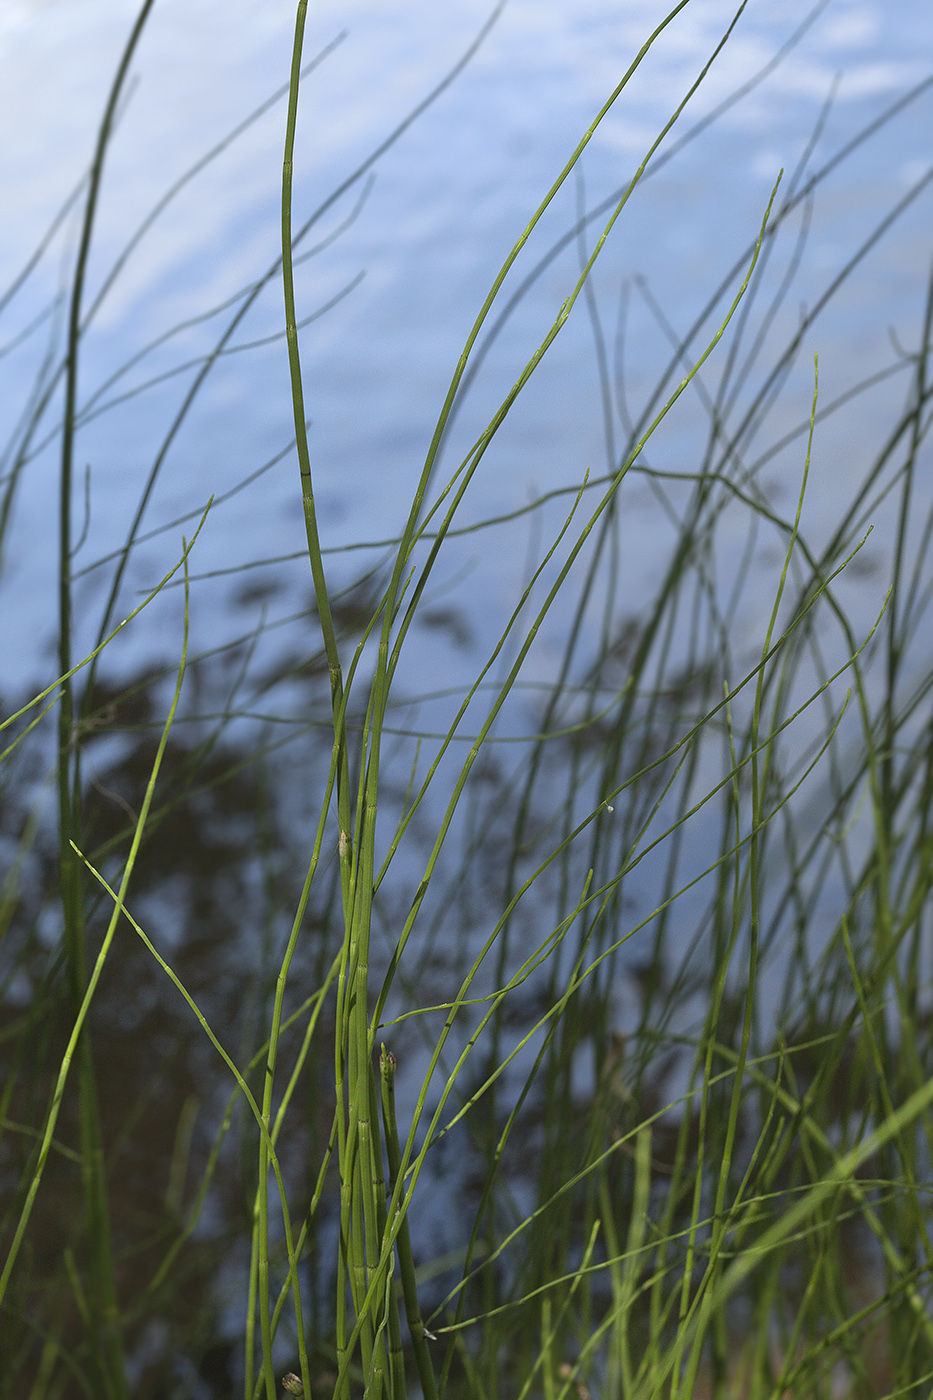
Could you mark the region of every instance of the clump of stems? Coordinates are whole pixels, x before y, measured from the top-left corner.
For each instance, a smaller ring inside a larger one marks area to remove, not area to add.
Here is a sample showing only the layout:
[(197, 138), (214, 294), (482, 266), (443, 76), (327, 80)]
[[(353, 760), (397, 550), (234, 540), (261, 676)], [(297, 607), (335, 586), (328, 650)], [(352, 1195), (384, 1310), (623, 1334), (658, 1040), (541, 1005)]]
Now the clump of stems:
[[(59, 455), (58, 673), (2, 723), (4, 772), (24, 811), (0, 895), (3, 989), (29, 983), (27, 1011), (1, 1017), (0, 1145), (17, 1181), (0, 1227), (0, 1395), (128, 1397), (152, 1336), (169, 1338), (146, 1394), (163, 1394), (178, 1356), (206, 1357), (214, 1344), (222, 1263), (236, 1258), (246, 1319), (228, 1367), (243, 1395), (438, 1400), (844, 1396), (921, 1393), (933, 1377), (930, 912), (933, 670), (925, 643), (933, 521), (922, 470), (929, 452), (933, 278), (921, 298), (915, 336), (873, 380), (827, 402), (815, 353), (793, 430), (772, 425), (820, 316), (930, 183), (927, 173), (883, 216), (800, 319), (783, 317), (822, 182), (927, 90), (921, 83), (813, 170), (829, 103), (798, 165), (781, 174), (693, 325), (675, 327), (645, 284), (622, 300), (613, 367), (594, 272), (651, 178), (802, 43), (820, 4), (772, 62), (693, 128), (686, 109), (742, 20), (744, 3), (620, 190), (589, 208), (581, 172), (588, 145), (689, 3), (675, 3), (632, 58), (500, 265), (457, 358), (396, 537), (357, 575), (322, 542), (301, 348), (300, 265), (362, 213), (371, 166), (450, 83), (494, 29), (499, 4), (455, 68), (298, 229), (292, 218), (301, 85), (328, 51), (305, 61), (306, 0), (298, 0), (289, 82), (238, 129), (285, 101), (280, 256), (238, 296), (212, 351), (191, 367), (182, 404), (154, 454), (125, 541), (87, 568), (106, 571), (91, 629), (77, 628), (76, 445), (102, 404), (81, 385), (100, 304), (163, 208), (237, 133), (215, 147), (158, 203), (90, 301), (85, 292), (101, 191), (129, 71), (153, 5), (141, 5), (106, 102), (83, 201), (64, 318), (4, 454), (0, 548), (54, 412)], [(303, 514), (314, 607), (271, 624), (265, 606), (249, 636), (190, 658), (191, 561), (223, 502), (208, 502), (155, 587), (117, 625), (118, 607), (166, 461), (247, 311), (282, 288), (292, 440), (264, 467), (294, 456)], [(606, 456), (510, 517), (467, 517), (531, 381), (572, 317), (590, 321)], [(225, 885), (224, 936), (249, 930), (251, 957), (230, 1012), (217, 988), (241, 953), (200, 972), (191, 937), (159, 923), (171, 902), (151, 877), (175, 828), (214, 795), (242, 801), (253, 833), (237, 863), (261, 886), (262, 938)], [(208, 1045), (214, 1076), (173, 1103), (156, 1201), (135, 1219), (128, 1166), (163, 1090), (155, 1081), (114, 1127), (106, 1057), (144, 975), (171, 1009), (152, 1044)], [(472, 676), (453, 692), (418, 659), (418, 628), (438, 625), (431, 591), (465, 537), (483, 555), (532, 525), (524, 580), (474, 652)], [(835, 414), (897, 374), (907, 388), (881, 445), (858, 463), (829, 534), (810, 526), (808, 497)], [(549, 321), (471, 441), (461, 410), (518, 309), (567, 253), (577, 259)], [(123, 633), (141, 633), (183, 582), (180, 661), (119, 684), (106, 669)], [(655, 382), (637, 405), (623, 368), (634, 295), (667, 350)], [(632, 579), (633, 502), (646, 487), (656, 502), (661, 549), (651, 578)], [(58, 795), (58, 839), (47, 845), (29, 754), (50, 763)], [(99, 738), (131, 735), (136, 788), (114, 791)], [(576, 178), (576, 210), (565, 235), (530, 262)], [(281, 621), (300, 642), (300, 660), (270, 664), (264, 649)], [(785, 514), (765, 485), (772, 461), (793, 475), (795, 506)], [(665, 434), (693, 422), (693, 456), (665, 467)], [(351, 192), (359, 202), (313, 250), (298, 250)], [(53, 1192), (81, 1207), (49, 1250)], [(46, 255), (45, 242), (0, 303), (4, 313)], [(52, 909), (61, 935), (51, 958), (42, 932)], [(864, 604), (869, 550), (883, 559)], [(211, 1255), (208, 1205), (224, 1227)], [(763, 540), (778, 548), (770, 575), (761, 563)]]

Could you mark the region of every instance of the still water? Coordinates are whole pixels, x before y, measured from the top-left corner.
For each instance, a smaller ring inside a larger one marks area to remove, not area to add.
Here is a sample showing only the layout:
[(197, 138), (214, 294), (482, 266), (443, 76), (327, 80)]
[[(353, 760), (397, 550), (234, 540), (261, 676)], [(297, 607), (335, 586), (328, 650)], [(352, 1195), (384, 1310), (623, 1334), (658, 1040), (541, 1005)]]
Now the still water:
[[(663, 13), (656, 3), (514, 3), (507, 5), (464, 71), (376, 163), (321, 217), (303, 246), (335, 238), (300, 270), (299, 311), (305, 317), (336, 301), (302, 336), (307, 403), (325, 547), (389, 537), (398, 529), (457, 355), (497, 268), (601, 104)], [(858, 130), (926, 76), (933, 20), (926, 4), (837, 0), (829, 5), (751, 3), (667, 145), (763, 70), (810, 15), (807, 31), (762, 82), (646, 181), (616, 225), (593, 280), (605, 335), (612, 340), (622, 288), (630, 290), (625, 371), (632, 401), (645, 394), (670, 350), (633, 278), (640, 277), (674, 334), (683, 334), (717, 282), (754, 238), (775, 178), (800, 160), (825, 102), (833, 102), (805, 167), (815, 172)], [(231, 312), (197, 321), (271, 266), (277, 254), (283, 106), (280, 100), (178, 193), (150, 227), (102, 303), (84, 343), (79, 394), (90, 413), (78, 454), (90, 468), (91, 518), (78, 563), (89, 569), (123, 537), (148, 467), (193, 375), (176, 370), (210, 350)], [(114, 259), (167, 189), (287, 79), (293, 6), (168, 0), (156, 6), (133, 66), (130, 90), (106, 172), (87, 289), (91, 301)], [(107, 86), (135, 10), (114, 0), (7, 0), (0, 15), (0, 174), (7, 213), (0, 236), (0, 285), (16, 276), (87, 165)], [(374, 151), (463, 55), (489, 16), (486, 5), (321, 4), (310, 7), (305, 56), (330, 51), (306, 82), (300, 112), (294, 219), (299, 227)], [(272, 342), (220, 360), (161, 469), (142, 528), (154, 530), (223, 493), (288, 445), (289, 407), (279, 285), (273, 278), (227, 346)], [(467, 519), (504, 513), (606, 461), (592, 329), (580, 304), (466, 501)], [(808, 414), (813, 349), (821, 351), (823, 400), (893, 360), (890, 331), (907, 347), (915, 340), (928, 257), (929, 191), (917, 197), (831, 303), (803, 351), (772, 436)], [(574, 223), (578, 205), (591, 210), (627, 180), (732, 21), (732, 6), (702, 0), (674, 19), (592, 139), (581, 166), (584, 187), (568, 183), (520, 263), (525, 272)], [(790, 318), (817, 298), (871, 230), (927, 169), (930, 92), (925, 92), (820, 185)], [(299, 553), (304, 538), (291, 454), (215, 511), (196, 551), (196, 573)], [(17, 531), (6, 565), (19, 607), (3, 620), (5, 657), (23, 675), (54, 602), (44, 542), (54, 538), (54, 451), (36, 452), (17, 490)], [(472, 389), (446, 460), (482, 426), (574, 282), (579, 251), (572, 241), (522, 300)], [(838, 418), (821, 434), (809, 504), (811, 528), (835, 511), (837, 482), (880, 411), (877, 394)], [(470, 571), (463, 602), (483, 615), (501, 612), (523, 566), (521, 530), (512, 544), (452, 561), (450, 578)], [(6, 345), (50, 304), (75, 241), (73, 214), (4, 316)], [(41, 330), (5, 361), (4, 426), (13, 429), (43, 346)], [(141, 552), (125, 609), (179, 547), (178, 527)], [(648, 499), (628, 543), (634, 577), (653, 563), (652, 506)], [(195, 590), (196, 628), (223, 632), (223, 582)], [(803, 458), (799, 451), (771, 475), (785, 502), (795, 496)], [(687, 405), (662, 452), (679, 459), (691, 429)], [(56, 396), (32, 447), (55, 431)], [(295, 560), (283, 577), (300, 591), (306, 572)]]

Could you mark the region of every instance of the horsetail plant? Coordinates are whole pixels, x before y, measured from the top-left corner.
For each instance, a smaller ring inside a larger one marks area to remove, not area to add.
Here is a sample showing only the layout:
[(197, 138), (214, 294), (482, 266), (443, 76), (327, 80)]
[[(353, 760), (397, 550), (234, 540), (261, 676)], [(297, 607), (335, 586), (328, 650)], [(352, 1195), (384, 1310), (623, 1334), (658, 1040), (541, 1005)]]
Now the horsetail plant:
[[(123, 545), (78, 568), (89, 526), (74, 528), (76, 443), (128, 366), (82, 397), (89, 337), (112, 285), (168, 203), (228, 142), (215, 143), (152, 210), (89, 297), (85, 292), (103, 173), (152, 0), (144, 0), (111, 88), (89, 171), (65, 311), (0, 465), (0, 533), (48, 433), (44, 420), (61, 388), (58, 678), (3, 723), (5, 766), (38, 752), (55, 703), (62, 946), (47, 950), (47, 905), (29, 903), (30, 855), (44, 861), (42, 820), (30, 811), (0, 894), (4, 997), (20, 972), (31, 996), (20, 1019), (1, 1002), (0, 1166), (20, 1180), (0, 1221), (0, 1400), (193, 1395), (350, 1400), (700, 1400), (917, 1394), (933, 1371), (933, 1247), (925, 1185), (933, 1152), (928, 935), (933, 763), (925, 634), (933, 515), (919, 515), (930, 420), (933, 278), (914, 347), (836, 399), (807, 380), (799, 415), (761, 439), (815, 321), (930, 185), (917, 176), (796, 318), (784, 315), (818, 189), (870, 138), (926, 97), (933, 79), (918, 83), (811, 171), (837, 93), (833, 89), (797, 164), (776, 178), (743, 252), (684, 331), (646, 283), (632, 282), (621, 299), (614, 360), (595, 279), (645, 183), (791, 56), (828, 6), (820, 0), (776, 56), (680, 136), (689, 105), (747, 14), (741, 0), (624, 184), (589, 208), (581, 165), (656, 46), (697, 0), (679, 0), (653, 26), (503, 257), (458, 353), (395, 531), (358, 574), (325, 538), (308, 412), (319, 390), (302, 365), (299, 266), (362, 216), (373, 166), (464, 68), (504, 11), (501, 0), (453, 68), (299, 224), (293, 213), (300, 91), (336, 41), (305, 63), (306, 0), (296, 3), (289, 82), (255, 113), (286, 99), (278, 252), (255, 279), (196, 323), (232, 309), (208, 352), (182, 367), (191, 380), (146, 473)], [(113, 622), (167, 458), (209, 377), (222, 371), (237, 326), (281, 275), (291, 440), (195, 513), (194, 540), (118, 628)], [(191, 575), (192, 548), (223, 502), (295, 452), (313, 606), (274, 621), (260, 585), (257, 626), (189, 656), (197, 586), (220, 575), (248, 584), (239, 564)], [(583, 462), (562, 485), (490, 518), (465, 516), (532, 386), (584, 312), (592, 335), (605, 463)], [(471, 656), (468, 679), (418, 675), (417, 627), (444, 627), (442, 566), (466, 540), (484, 561), (499, 530), (530, 527), (526, 568)], [(828, 530), (809, 526), (806, 498), (825, 463), (825, 427), (851, 399), (902, 376), (907, 399)], [(141, 679), (107, 679), (116, 635), (175, 583), (185, 585), (182, 656)], [(577, 258), (544, 320), (469, 431), (462, 410), (495, 346), (565, 251)], [(187, 917), (181, 890), (196, 826), (226, 818), (250, 808), (250, 845), (231, 862), (210, 837)], [(668, 543), (635, 579), (632, 546), (647, 499)], [(662, 365), (647, 390), (625, 368), (634, 307), (640, 361), (660, 337)], [(222, 956), (211, 964), (207, 885), (211, 859), (219, 869)], [(145, 1074), (132, 1068), (120, 1018), (127, 1005), (148, 1035)], [(109, 571), (88, 647), (76, 642), (96, 568)], [(765, 477), (775, 459), (802, 481), (788, 515)], [(298, 248), (354, 188), (360, 199), (314, 250)], [(886, 512), (894, 520), (887, 582), (870, 581)], [(162, 1177), (127, 1211), (145, 1147)], [(294, 654), (272, 664), (262, 650), (281, 623), (296, 638)], [(574, 178), (571, 226), (541, 253)], [(696, 441), (665, 457), (665, 433), (700, 424)], [(118, 742), (140, 757), (141, 774), (111, 759)], [(0, 315), (40, 261), (46, 244), (0, 304)], [(116, 1103), (124, 1076), (134, 1102), (117, 1122)], [(762, 593), (764, 536), (778, 543)], [(191, 319), (139, 351), (160, 353)], [(178, 1083), (178, 1114), (156, 1111)], [(108, 1045), (121, 1073), (105, 1078)]]

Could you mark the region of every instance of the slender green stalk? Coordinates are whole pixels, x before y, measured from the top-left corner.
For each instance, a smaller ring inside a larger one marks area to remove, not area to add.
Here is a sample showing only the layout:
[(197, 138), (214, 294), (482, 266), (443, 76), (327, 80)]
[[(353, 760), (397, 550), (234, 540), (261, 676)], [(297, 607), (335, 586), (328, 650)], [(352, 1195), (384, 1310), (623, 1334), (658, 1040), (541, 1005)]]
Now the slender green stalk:
[[(399, 1225), (396, 1242), (405, 1307), (422, 1393), (424, 1400), (436, 1400), (437, 1388), (423, 1320), (419, 1304), (415, 1269), (407, 1214)], [(400, 1175), (401, 1159), (395, 1105), (395, 1057), (382, 1045), (380, 1057), (382, 1110), (389, 1172), (389, 1187), (394, 1199)]]
[[(177, 708), (185, 672), (187, 649), (188, 613), (186, 597), (184, 640), (173, 699), (163, 728), (134, 832), (132, 845), (125, 865), (115, 906), (100, 949), (83, 995), (60, 1067), (48, 1112), (39, 1153), (28, 1191), (0, 1278), (0, 1304), (4, 1298), (11, 1274), (21, 1247), (51, 1147), (71, 1065), (77, 1053), (91, 1003), (116, 933), (125, 894), (133, 872), (142, 839), (158, 776)], [(83, 862), (83, 857), (78, 849), (72, 846), (74, 856)]]
[[(74, 1017), (79, 1017), (87, 986), (87, 961), (82, 867), (72, 847), (82, 842), (80, 746), (70, 674), (72, 667), (72, 523), (73, 466), (82, 300), (103, 169), (121, 92), (135, 51), (154, 0), (144, 0), (122, 55), (109, 93), (92, 163), (70, 300), (59, 491), (59, 672), (63, 677), (58, 720), (59, 855), (61, 896), (71, 1004)], [(92, 1046), (87, 1031), (76, 1045), (80, 1107), (80, 1125), (86, 1237), (91, 1291), (90, 1344), (97, 1384), (105, 1396), (120, 1400), (128, 1396), (121, 1338), (104, 1156)]]

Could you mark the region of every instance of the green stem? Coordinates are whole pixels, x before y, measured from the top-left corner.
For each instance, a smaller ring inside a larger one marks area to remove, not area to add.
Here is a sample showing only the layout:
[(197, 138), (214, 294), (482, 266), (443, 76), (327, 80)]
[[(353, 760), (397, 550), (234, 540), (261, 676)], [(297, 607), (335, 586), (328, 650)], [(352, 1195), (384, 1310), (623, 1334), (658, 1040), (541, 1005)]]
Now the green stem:
[[(103, 169), (122, 89), (135, 48), (155, 0), (144, 0), (122, 55), (101, 121), (91, 171), (69, 307), (60, 481), (59, 522), (59, 671), (63, 678), (58, 726), (59, 863), (65, 949), (72, 1016), (79, 1016), (87, 985), (87, 966), (83, 866), (73, 847), (82, 845), (80, 731), (75, 722), (74, 690), (69, 674), (72, 668), (72, 494), (82, 299)], [(81, 1157), (90, 1287), (89, 1336), (93, 1372), (103, 1395), (121, 1400), (128, 1396), (121, 1336), (107, 1193), (107, 1182), (91, 1041), (86, 1027), (77, 1044)]]
[[(406, 1313), (424, 1400), (437, 1400), (437, 1388), (423, 1320), (418, 1300), (416, 1278), (407, 1212), (399, 1228), (396, 1241)], [(382, 1045), (380, 1060), (383, 1116), (390, 1191), (395, 1194), (400, 1169), (401, 1157), (396, 1115), (394, 1090), (396, 1067), (395, 1057)]]

